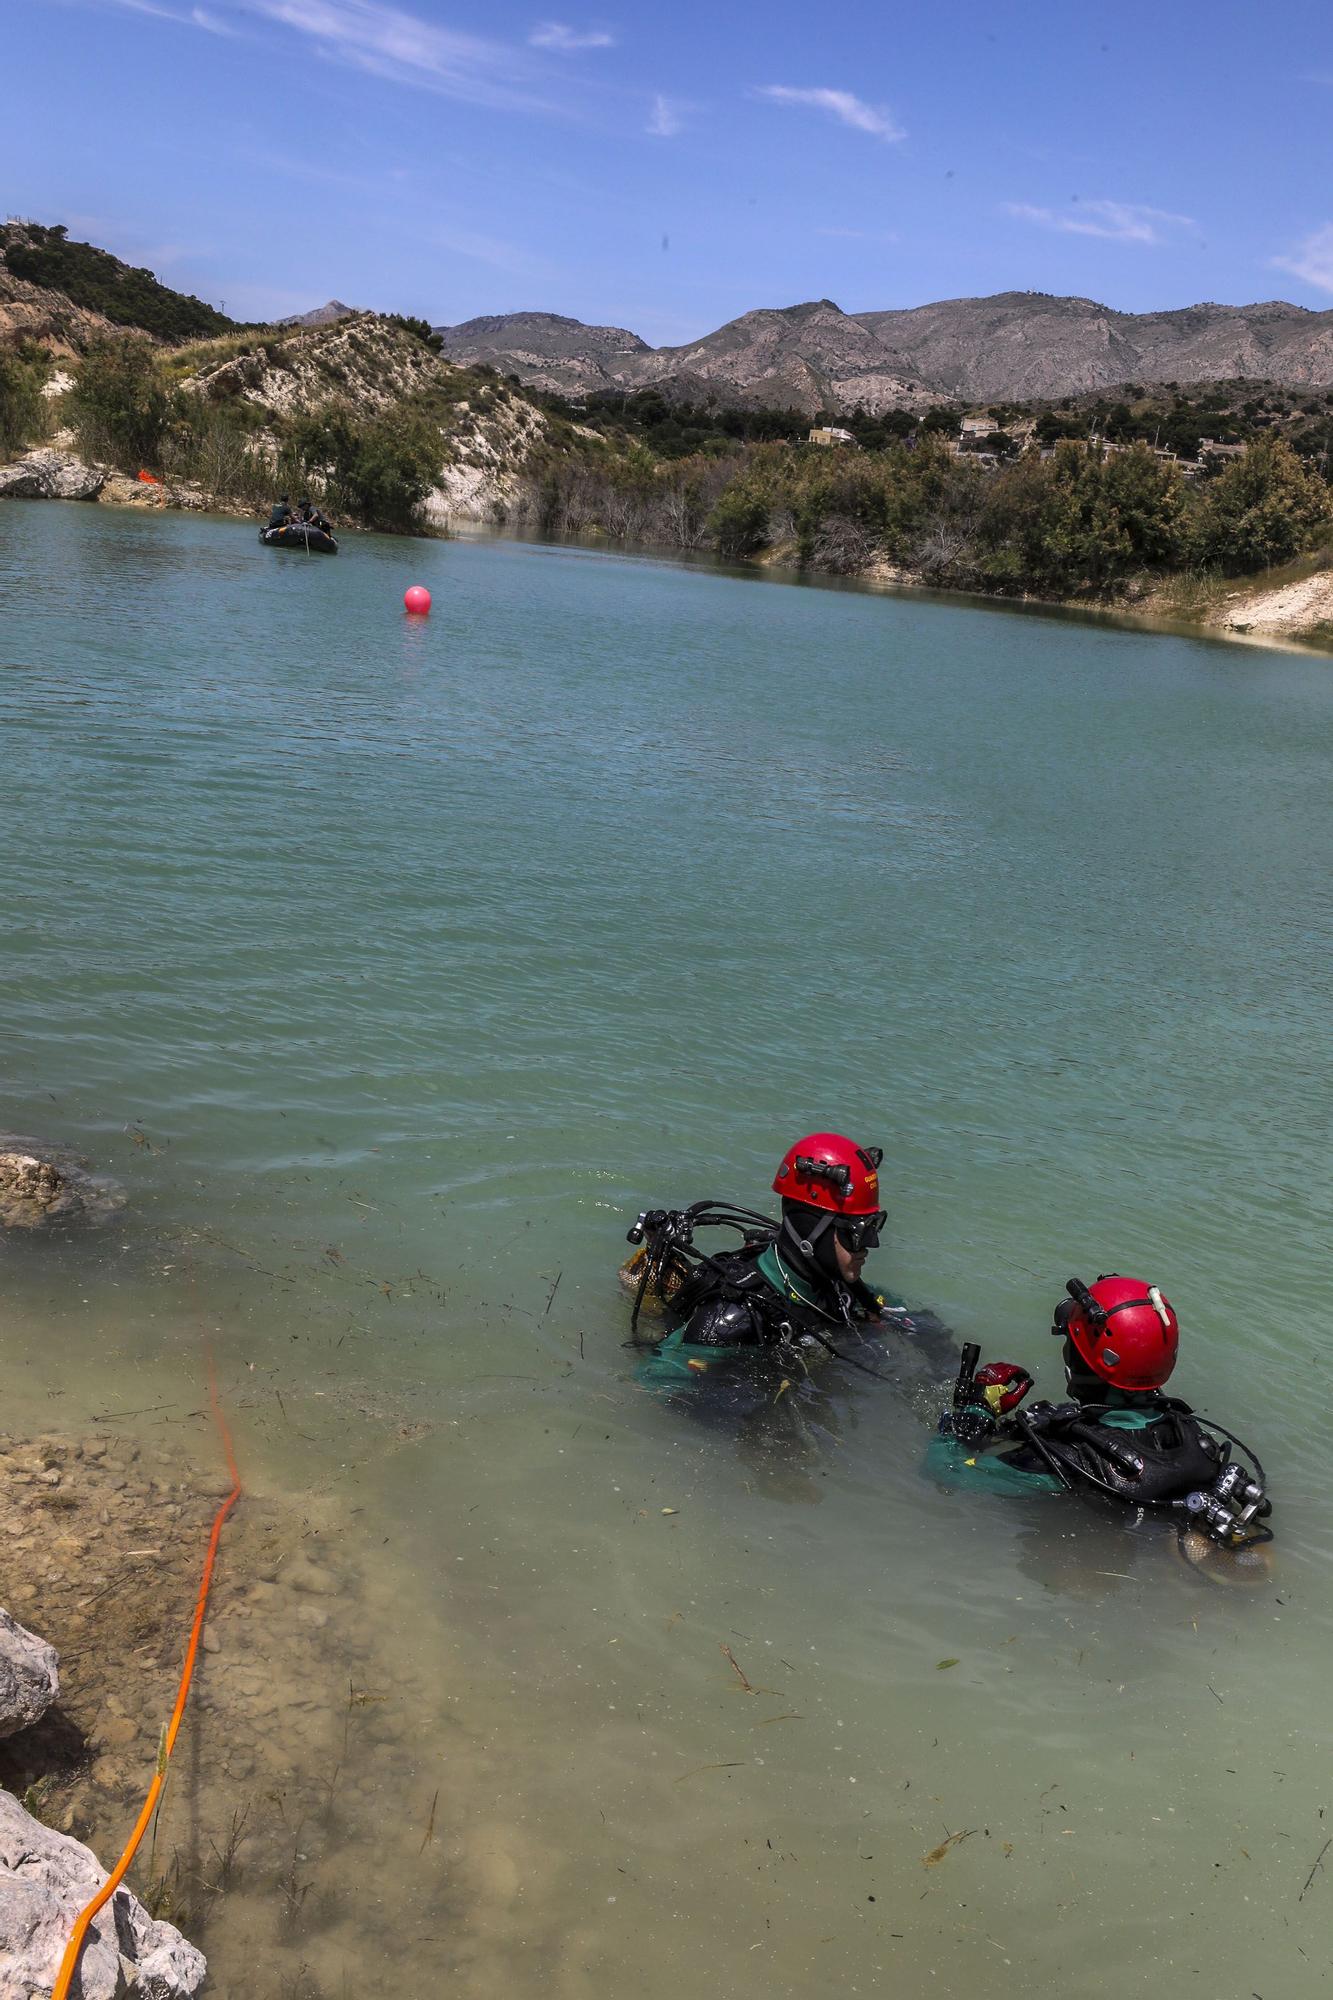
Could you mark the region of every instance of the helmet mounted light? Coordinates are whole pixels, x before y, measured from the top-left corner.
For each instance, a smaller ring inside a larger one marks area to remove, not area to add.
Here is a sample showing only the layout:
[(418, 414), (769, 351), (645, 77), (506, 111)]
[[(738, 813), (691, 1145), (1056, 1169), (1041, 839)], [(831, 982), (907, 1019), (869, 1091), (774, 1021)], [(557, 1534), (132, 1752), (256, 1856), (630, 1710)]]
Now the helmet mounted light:
[(881, 1147), (862, 1148), (843, 1135), (825, 1132), (811, 1134), (797, 1141), (785, 1155), (778, 1168), (772, 1187), (783, 1199), (833, 1215), (869, 1218), (882, 1213), (879, 1194), (878, 1170), (884, 1156)]

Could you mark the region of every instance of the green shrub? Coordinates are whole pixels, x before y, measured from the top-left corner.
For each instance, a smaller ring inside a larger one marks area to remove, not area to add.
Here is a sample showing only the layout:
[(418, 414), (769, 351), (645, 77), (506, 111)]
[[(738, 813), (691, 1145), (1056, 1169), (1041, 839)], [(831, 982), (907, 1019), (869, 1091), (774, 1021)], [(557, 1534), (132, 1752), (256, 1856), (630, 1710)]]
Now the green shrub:
[(87, 456), (107, 459), (128, 471), (159, 468), (169, 411), (169, 401), (164, 372), (153, 348), (142, 338), (124, 336), (97, 344), (85, 357), (68, 401), (79, 445)]
[(1282, 439), (1267, 435), (1255, 441), (1202, 490), (1195, 519), (1193, 544), (1197, 559), (1233, 575), (1281, 564), (1308, 547), (1331, 513), (1329, 488)]
[(0, 460), (44, 436), (47, 426), (47, 405), (40, 392), (49, 372), (49, 364), (43, 352), (34, 346), (0, 349)]
[(713, 508), (708, 525), (719, 552), (728, 557), (743, 557), (753, 554), (767, 543), (769, 536), (770, 504), (760, 491), (742, 479), (728, 487)]
[(405, 404), (367, 421), (360, 421), (344, 406), (333, 405), (295, 422), (289, 437), (291, 459), (300, 466), (302, 476), (322, 483), (330, 505), (366, 525), (393, 532), (410, 532), (417, 524), (418, 507), (435, 482), (443, 457), (438, 429), (419, 411)]
[(435, 333), (427, 321), (419, 317), (394, 313), (385, 316), (390, 323), (403, 329), (417, 338), (433, 352), (438, 355), (443, 347), (443, 336)]
[(269, 455), (257, 449), (255, 434), (263, 425), (263, 412), (245, 400), (207, 401), (193, 393), (179, 390), (171, 398), (169, 415), (161, 452), (162, 468), (172, 477), (198, 483), (211, 498), (241, 500), (259, 508), (271, 500), (276, 475)]

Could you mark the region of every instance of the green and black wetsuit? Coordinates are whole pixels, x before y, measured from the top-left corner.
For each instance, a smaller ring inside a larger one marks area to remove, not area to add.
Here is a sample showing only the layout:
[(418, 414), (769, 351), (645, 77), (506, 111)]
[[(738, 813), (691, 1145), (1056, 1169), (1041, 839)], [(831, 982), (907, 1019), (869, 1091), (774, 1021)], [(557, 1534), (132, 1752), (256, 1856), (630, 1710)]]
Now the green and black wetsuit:
[(1035, 1405), (1025, 1420), (998, 1420), (981, 1405), (946, 1417), (943, 1434), (934, 1437), (926, 1453), (926, 1470), (945, 1487), (974, 1486), (993, 1492), (1017, 1494), (1078, 1489), (1104, 1492), (1133, 1506), (1160, 1507), (1213, 1484), (1224, 1462), (1224, 1453), (1184, 1401), (1154, 1392), (1132, 1393), (1107, 1388), (1098, 1404)]
[(693, 1273), (668, 1304), (668, 1317), (675, 1324), (635, 1371), (640, 1384), (659, 1391), (704, 1386), (710, 1374), (755, 1358), (757, 1351), (799, 1350), (803, 1341), (814, 1347), (884, 1319), (911, 1327), (902, 1303), (864, 1285), (834, 1288), (781, 1253), (774, 1238), (711, 1258)]

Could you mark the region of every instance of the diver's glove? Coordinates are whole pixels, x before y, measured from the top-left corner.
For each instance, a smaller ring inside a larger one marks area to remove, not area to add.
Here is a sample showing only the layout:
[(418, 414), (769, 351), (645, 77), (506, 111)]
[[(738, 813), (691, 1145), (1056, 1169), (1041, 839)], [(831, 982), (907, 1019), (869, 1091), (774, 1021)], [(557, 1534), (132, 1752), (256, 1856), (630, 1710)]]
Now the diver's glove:
[(985, 1364), (977, 1369), (973, 1378), (974, 1388), (981, 1391), (981, 1400), (996, 1417), (1008, 1416), (1019, 1406), (1033, 1385), (1033, 1376), (1019, 1364), (999, 1361)]
[(940, 1435), (954, 1437), (968, 1446), (982, 1446), (1004, 1431), (1013, 1434), (1004, 1421), (1021, 1403), (1034, 1383), (1031, 1374), (1019, 1365), (1006, 1362), (992, 1362), (977, 1368), (960, 1383), (960, 1395), (953, 1408), (943, 1413), (939, 1425)]
[(999, 1430), (999, 1419), (984, 1403), (973, 1403), (947, 1410), (941, 1413), (938, 1428), (941, 1437), (952, 1437), (968, 1447), (979, 1447), (991, 1441)]

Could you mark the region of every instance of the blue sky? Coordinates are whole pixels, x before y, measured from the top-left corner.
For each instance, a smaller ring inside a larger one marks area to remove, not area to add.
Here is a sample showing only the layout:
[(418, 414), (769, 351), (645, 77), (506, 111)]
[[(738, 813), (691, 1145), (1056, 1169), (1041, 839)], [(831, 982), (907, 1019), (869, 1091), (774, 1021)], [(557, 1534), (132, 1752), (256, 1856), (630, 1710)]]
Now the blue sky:
[(245, 318), (299, 310), (330, 297), (445, 321), (533, 306), (633, 328), (655, 343), (687, 341), (752, 307), (826, 296), (855, 311), (1014, 288), (1083, 294), (1123, 309), (1283, 297), (1333, 307), (1333, 13), (1307, 0), (1259, 11), (1236, 0), (1158, 0), (1158, 4), (876, 4), (855, 0), (640, 6), (347, 0), (0, 0), (6, 102), (0, 137), (0, 203), (6, 213), (56, 221)]

